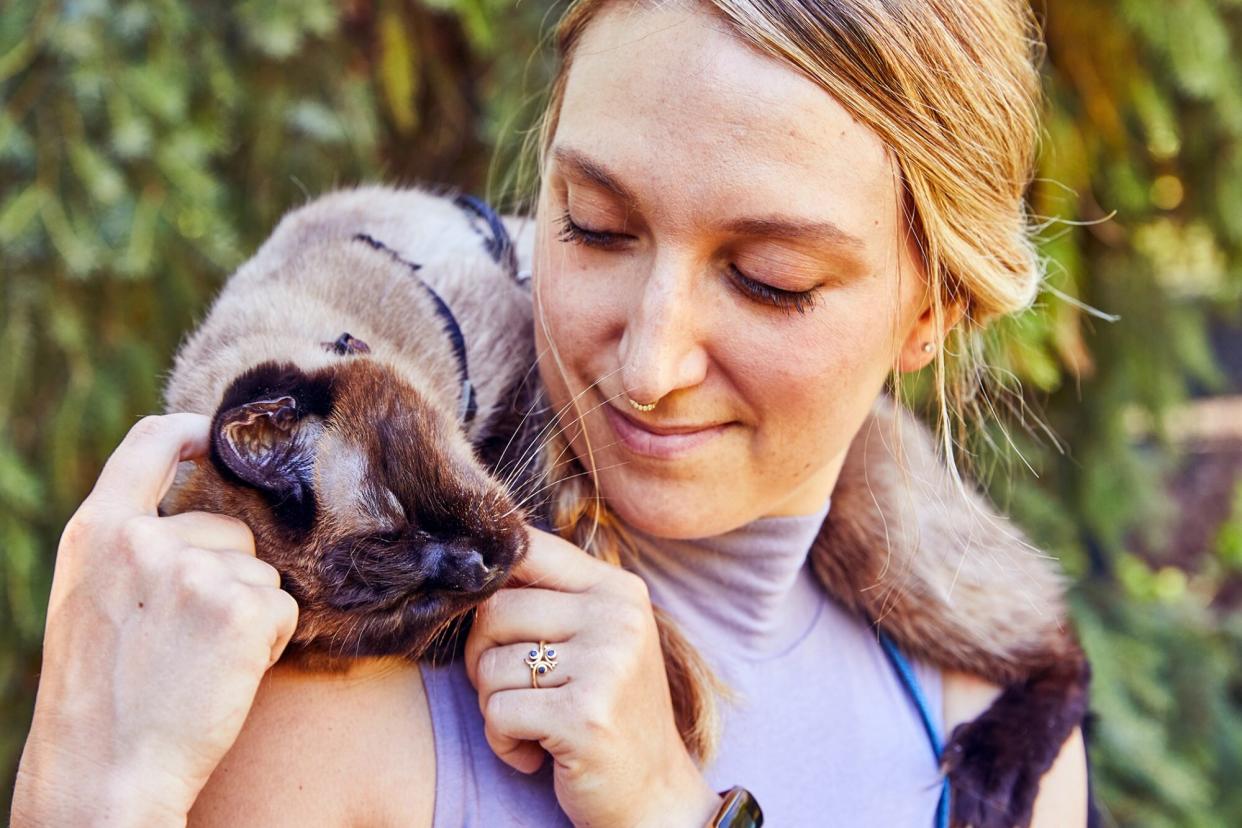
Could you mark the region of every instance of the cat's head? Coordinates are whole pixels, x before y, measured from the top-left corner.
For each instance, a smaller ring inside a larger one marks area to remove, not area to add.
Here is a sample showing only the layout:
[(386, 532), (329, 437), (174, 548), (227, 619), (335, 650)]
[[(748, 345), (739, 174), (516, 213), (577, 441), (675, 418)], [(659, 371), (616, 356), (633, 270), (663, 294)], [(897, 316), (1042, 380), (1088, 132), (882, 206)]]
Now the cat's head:
[(239, 516), (253, 530), (258, 555), (281, 572), (282, 586), (298, 600), (301, 611), (289, 652), (314, 657), (318, 663), (362, 655), (420, 654), (440, 632), (497, 589), (526, 551), (525, 517), (505, 488), (477, 459), (450, 405), (411, 385), (382, 362), (361, 354), (309, 372), (290, 364), (263, 363), (238, 376), (226, 390), (212, 421), (210, 463), (199, 463), (167, 504), (174, 511), (201, 509)]

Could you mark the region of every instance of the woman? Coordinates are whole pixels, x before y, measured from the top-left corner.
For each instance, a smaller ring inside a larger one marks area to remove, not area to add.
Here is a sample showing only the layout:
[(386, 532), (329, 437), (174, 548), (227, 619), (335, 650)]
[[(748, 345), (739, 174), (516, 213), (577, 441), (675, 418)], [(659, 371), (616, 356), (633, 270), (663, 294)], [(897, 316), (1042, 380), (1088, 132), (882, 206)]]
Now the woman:
[[(42, 686), (15, 798), (15, 825), (94, 820), (212, 824), (452, 824), (705, 825), (721, 810), (721, 790), (736, 783), (754, 792), (772, 824), (928, 825), (940, 799), (937, 767), (916, 707), (864, 623), (831, 604), (803, 565), (851, 442), (890, 374), (926, 367), (956, 324), (973, 327), (1030, 305), (1040, 278), (1021, 203), (1033, 156), (1038, 80), (1032, 65), (1026, 5), (1015, 0), (931, 0), (915, 3), (712, 0), (701, 4), (644, 4), (583, 0), (569, 9), (558, 33), (562, 59), (541, 134), (541, 182), (532, 242), (541, 377), (570, 434), (561, 450), (591, 476), (564, 475), (557, 485), (557, 524), (598, 559), (535, 529), (528, 561), (480, 613), (461, 663), (435, 668), (363, 660), (346, 676), (304, 675), (278, 664), (256, 688), (287, 642), (297, 611), (236, 521), (199, 514), (156, 519), (152, 513), (176, 460), (202, 453), (206, 423), (187, 414), (146, 420), (126, 438), (63, 537), (50, 607)], [(1085, 756), (1077, 731), (1042, 784), (1034, 825), (1085, 825)], [(914, 665), (917, 683), (940, 733), (979, 714), (997, 691), (978, 679)], [(653, 605), (668, 614), (672, 671), (666, 673)], [(731, 688), (713, 722), (713, 672)]]

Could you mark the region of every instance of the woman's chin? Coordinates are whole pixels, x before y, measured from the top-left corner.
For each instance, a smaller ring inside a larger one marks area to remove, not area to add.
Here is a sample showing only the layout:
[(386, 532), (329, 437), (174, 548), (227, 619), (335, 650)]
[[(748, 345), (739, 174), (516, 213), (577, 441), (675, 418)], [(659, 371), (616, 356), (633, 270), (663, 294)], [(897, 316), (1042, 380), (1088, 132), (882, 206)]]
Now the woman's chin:
[(750, 514), (745, 498), (731, 496), (699, 483), (653, 479), (638, 475), (626, 475), (624, 479), (617, 477), (604, 481), (600, 491), (611, 511), (629, 527), (653, 537), (672, 539), (688, 539), (719, 535), (741, 526), (759, 516)]

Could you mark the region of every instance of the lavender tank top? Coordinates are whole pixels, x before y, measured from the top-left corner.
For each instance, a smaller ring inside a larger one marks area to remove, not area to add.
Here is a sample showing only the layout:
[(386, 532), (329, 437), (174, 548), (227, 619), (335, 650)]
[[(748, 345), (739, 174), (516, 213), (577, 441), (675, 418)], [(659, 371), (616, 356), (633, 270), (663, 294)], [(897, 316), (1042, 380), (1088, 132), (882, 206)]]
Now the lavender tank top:
[[(943, 781), (919, 710), (872, 629), (827, 596), (805, 563), (808, 551), (831, 503), (814, 515), (765, 517), (718, 537), (673, 541), (636, 534), (640, 555), (633, 567), (649, 585), (653, 603), (667, 612), (733, 691), (733, 700), (722, 701), (723, 731), (719, 755), (703, 772), (716, 791), (741, 783), (755, 794), (769, 826), (933, 826)], [(476, 695), (460, 663), (421, 667), (433, 725), (437, 766), (434, 828), (477, 826), (569, 826), (554, 793), (551, 761), (533, 776), (517, 772), (496, 758), (487, 744)], [(943, 733), (941, 675), (935, 669), (914, 660), (911, 665), (935, 729)]]

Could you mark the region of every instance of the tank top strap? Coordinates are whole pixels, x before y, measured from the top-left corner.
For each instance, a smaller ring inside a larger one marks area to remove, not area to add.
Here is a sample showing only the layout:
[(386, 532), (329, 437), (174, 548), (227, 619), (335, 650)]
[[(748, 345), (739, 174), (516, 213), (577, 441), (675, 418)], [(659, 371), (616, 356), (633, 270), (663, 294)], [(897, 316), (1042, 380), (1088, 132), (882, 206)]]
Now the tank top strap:
[[(917, 709), (935, 759), (938, 763), (942, 760), (943, 743), (932, 712), (912, 667), (909, 662), (889, 636), (881, 630), (879, 634), (879, 641), (903, 686), (911, 698)], [(935, 816), (934, 828), (950, 828), (950, 786), (947, 776), (943, 780)]]
[(469, 730), (469, 710), (465, 707), (469, 700), (459, 689), (458, 678), (451, 665), (434, 666), (424, 663), (420, 667), (433, 730), (436, 761), (436, 784), (433, 826), (470, 825), (477, 821), (471, 772), (474, 759)]
[(538, 772), (528, 775), (505, 765), (488, 746), (476, 691), (470, 683), (462, 660), (455, 660), (442, 665), (419, 664), (434, 735), (436, 763), (435, 799), (433, 828), (489, 828), (494, 825), (519, 828), (573, 828), (559, 806), (555, 793), (552, 762), (546, 760)]

